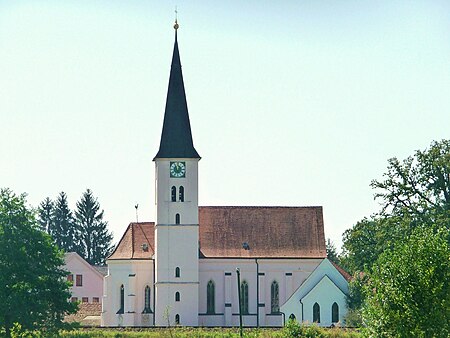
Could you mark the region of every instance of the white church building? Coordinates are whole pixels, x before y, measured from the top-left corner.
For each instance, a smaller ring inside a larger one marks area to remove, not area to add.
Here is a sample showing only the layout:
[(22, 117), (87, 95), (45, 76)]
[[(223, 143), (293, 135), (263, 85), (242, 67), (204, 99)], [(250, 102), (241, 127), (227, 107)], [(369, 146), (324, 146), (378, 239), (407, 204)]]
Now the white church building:
[(155, 222), (130, 223), (111, 256), (107, 259), (108, 273), (104, 280), (104, 294), (102, 304), (102, 326), (164, 326), (177, 324), (187, 326), (239, 326), (239, 312), (237, 268), (240, 272), (241, 307), (244, 326), (281, 326), (290, 318), (325, 326), (343, 322), (346, 312), (345, 296), (348, 292), (349, 275), (326, 259), (326, 251), (322, 207), (275, 207), (211, 206), (203, 207), (198, 205), (198, 166), (200, 157), (193, 144), (178, 47), (176, 22), (175, 26), (175, 39), (160, 147), (155, 157), (156, 213)]

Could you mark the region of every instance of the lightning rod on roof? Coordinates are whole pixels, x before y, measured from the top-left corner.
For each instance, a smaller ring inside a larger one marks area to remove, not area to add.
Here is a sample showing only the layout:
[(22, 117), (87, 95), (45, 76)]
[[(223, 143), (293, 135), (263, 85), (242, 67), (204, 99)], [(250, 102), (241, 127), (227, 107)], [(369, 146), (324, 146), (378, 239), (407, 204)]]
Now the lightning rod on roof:
[(136, 223), (138, 223), (138, 206), (140, 205), (136, 204), (135, 203), (136, 215)]

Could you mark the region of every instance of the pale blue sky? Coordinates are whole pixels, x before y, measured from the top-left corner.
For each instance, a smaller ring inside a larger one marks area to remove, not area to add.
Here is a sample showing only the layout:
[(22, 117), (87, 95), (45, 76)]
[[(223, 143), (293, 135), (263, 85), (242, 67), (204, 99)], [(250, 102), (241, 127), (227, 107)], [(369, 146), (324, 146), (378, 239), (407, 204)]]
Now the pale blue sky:
[(72, 208), (86, 188), (92, 189), (105, 210), (105, 216), (117, 241), (129, 222), (135, 220), (134, 203), (140, 203), (139, 220), (154, 220), (154, 165), (152, 161), (159, 145), (174, 36), (173, 26), (175, 4), (179, 13), (179, 44), (195, 147), (203, 158), (200, 163), (200, 205), (324, 206), (325, 234), (340, 246), (342, 231), (379, 209), (368, 184), (385, 172), (388, 158), (395, 156), (403, 158), (439, 139), (450, 137), (450, 1), (114, 1), (98, 0), (0, 1), (0, 186), (29, 194), (29, 203), (36, 206), (47, 196), (54, 198), (61, 191), (67, 192)]

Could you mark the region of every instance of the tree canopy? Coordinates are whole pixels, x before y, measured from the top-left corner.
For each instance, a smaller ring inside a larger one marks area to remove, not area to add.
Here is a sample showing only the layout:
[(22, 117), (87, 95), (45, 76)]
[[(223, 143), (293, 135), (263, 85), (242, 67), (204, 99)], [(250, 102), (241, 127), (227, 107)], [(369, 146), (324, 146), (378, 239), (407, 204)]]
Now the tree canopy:
[[(411, 268), (408, 274), (402, 273), (416, 264), (424, 264), (416, 266), (418, 273), (420, 268), (448, 273), (448, 267), (429, 257), (426, 247), (419, 248), (413, 242), (427, 237), (432, 242), (439, 233), (439, 240), (445, 239), (448, 251), (450, 220), (450, 140), (433, 141), (428, 149), (420, 151), (402, 161), (395, 158), (388, 160), (388, 166), (382, 180), (373, 180), (371, 185), (375, 190), (375, 198), (381, 203), (381, 210), (369, 218), (365, 218), (343, 234), (343, 254), (341, 258), (342, 265), (356, 277), (350, 286), (350, 295), (348, 301), (351, 316), (355, 318), (361, 314), (361, 308), (366, 310), (365, 322), (369, 328), (381, 328), (382, 318), (375, 317), (374, 313), (386, 310), (391, 321), (384, 321), (385, 325), (395, 325), (393, 315), (407, 322), (413, 317), (417, 323), (425, 324), (424, 316), (417, 310), (410, 318), (405, 311), (410, 297), (416, 301), (432, 288), (432, 283), (427, 284), (415, 277)], [(406, 251), (407, 247), (406, 243), (424, 255), (415, 262), (412, 253), (409, 257)], [(420, 332), (427, 330), (425, 326), (413, 330), (411, 326), (401, 332)], [(439, 302), (436, 292), (427, 299), (428, 303)], [(396, 312), (388, 306), (401, 303), (406, 307), (401, 310), (398, 306)], [(378, 292), (364, 292), (364, 288), (369, 285)], [(409, 286), (402, 285), (394, 277), (401, 277)], [(388, 283), (384, 286), (392, 288), (383, 290), (383, 281)], [(377, 297), (384, 296), (382, 305)], [(446, 259), (448, 264), (448, 257), (441, 255), (439, 259)], [(422, 310), (429, 308), (424, 303)], [(373, 313), (367, 309), (376, 309)]]
[(447, 337), (450, 333), (450, 247), (447, 241), (447, 234), (444, 228), (437, 231), (430, 227), (424, 226), (418, 226), (406, 241), (397, 242), (395, 248), (382, 253), (375, 264), (368, 283), (364, 286), (367, 302), (363, 310), (363, 319), (368, 325), (369, 334), (381, 337)]
[(76, 223), (80, 230), (80, 244), (81, 244), (85, 259), (91, 264), (99, 265), (105, 263), (105, 259), (112, 252), (112, 236), (107, 227), (108, 223), (103, 220), (104, 211), (100, 209), (99, 203), (89, 188), (83, 194), (80, 200), (76, 203), (77, 208), (75, 212)]
[(24, 195), (18, 196), (8, 189), (1, 189), (0, 195), (0, 327), (9, 335), (14, 323), (19, 323), (23, 329), (28, 330), (42, 329), (50, 331), (59, 327), (65, 314), (72, 313), (76, 311), (76, 305), (69, 302), (69, 284), (66, 279), (67, 272), (63, 270), (64, 261), (63, 254), (54, 243), (48, 234), (41, 230), (32, 210), (26, 206), (26, 200)]
[(59, 195), (54, 203), (48, 197), (41, 202), (38, 208), (38, 219), (42, 229), (47, 229), (47, 232), (51, 235), (58, 247), (66, 252), (76, 252), (91, 264), (98, 265), (104, 265), (107, 257), (112, 252), (112, 234), (107, 230), (108, 223), (103, 219), (104, 211), (100, 209), (100, 204), (89, 188), (83, 194), (81, 198), (76, 204), (76, 209), (73, 213), (68, 206), (67, 196), (63, 191)]

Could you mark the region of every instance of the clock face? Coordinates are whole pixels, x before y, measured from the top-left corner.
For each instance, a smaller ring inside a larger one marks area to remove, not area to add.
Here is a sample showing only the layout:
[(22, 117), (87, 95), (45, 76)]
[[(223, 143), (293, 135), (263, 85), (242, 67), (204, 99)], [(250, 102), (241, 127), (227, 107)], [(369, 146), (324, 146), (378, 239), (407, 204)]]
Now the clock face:
[(170, 162), (170, 177), (175, 178), (181, 178), (185, 177), (186, 169), (186, 167), (185, 162)]

